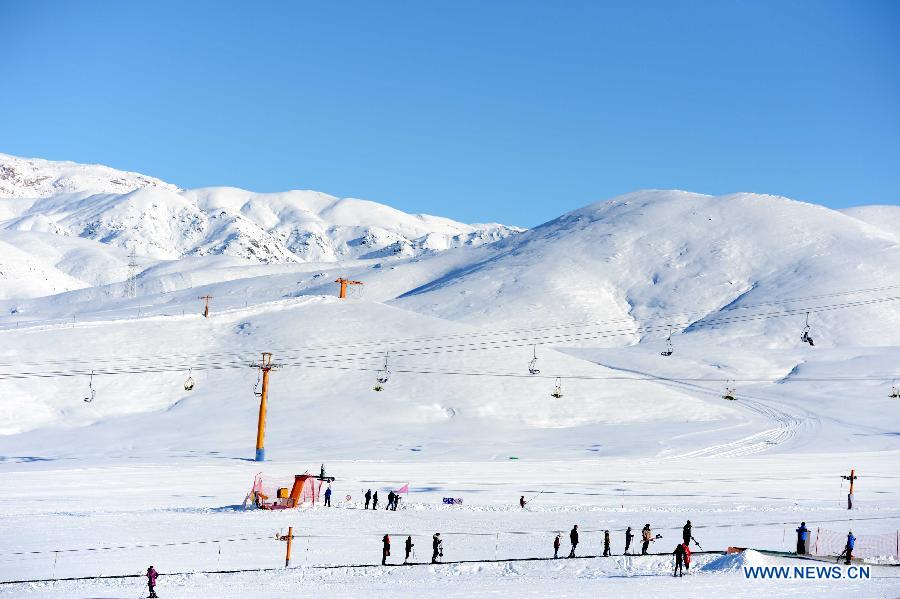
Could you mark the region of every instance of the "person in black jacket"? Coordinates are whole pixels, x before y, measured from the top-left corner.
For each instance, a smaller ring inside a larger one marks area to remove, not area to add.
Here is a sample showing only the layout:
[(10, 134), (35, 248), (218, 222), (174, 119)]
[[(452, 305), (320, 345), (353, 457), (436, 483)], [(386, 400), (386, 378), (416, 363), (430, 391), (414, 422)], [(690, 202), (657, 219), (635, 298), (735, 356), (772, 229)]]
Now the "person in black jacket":
[(391, 510), (393, 505), (394, 499), (394, 492), (391, 490), (388, 495), (388, 502), (386, 508), (386, 510)]
[(372, 497), (372, 494), (371, 489), (368, 489), (364, 495), (365, 499), (365, 505), (364, 509), (369, 509), (369, 505)]
[(625, 549), (623, 555), (628, 555), (628, 551), (631, 545), (634, 535), (630, 526), (628, 526), (625, 533)]
[(410, 557), (414, 544), (410, 535), (405, 542), (405, 555), (404, 564), (406, 564)]
[(692, 525), (690, 520), (688, 520), (683, 528), (683, 541), (685, 545), (689, 545), (689, 544), (692, 539)]
[(378, 494), (377, 490), (373, 493), (372, 498), (373, 501), (372, 505), (372, 509), (376, 511), (378, 504)]
[(433, 543), (432, 541), (433, 548), (432, 563), (438, 563), (438, 558), (443, 556), (442, 545), (442, 541), (440, 538), (440, 533), (435, 533), (433, 536)]
[(578, 526), (574, 525), (572, 530), (570, 532), (570, 539), (571, 547), (570, 554), (567, 556), (570, 558), (575, 558), (575, 551), (579, 541)]
[(683, 576), (683, 567), (685, 555), (685, 550), (684, 545), (680, 544), (676, 546), (676, 547), (673, 553), (675, 558), (675, 564), (673, 574), (673, 576)]
[(603, 556), (608, 557), (611, 555), (610, 544), (611, 543), (610, 532), (609, 530), (604, 530), (604, 545)]
[(554, 540), (553, 546), (554, 548), (554, 559), (558, 559), (558, 553), (561, 543), (560, 536), (561, 535), (557, 534)]
[(390, 538), (388, 534), (383, 535), (383, 546), (382, 565), (386, 565), (386, 560), (389, 555), (390, 557)]

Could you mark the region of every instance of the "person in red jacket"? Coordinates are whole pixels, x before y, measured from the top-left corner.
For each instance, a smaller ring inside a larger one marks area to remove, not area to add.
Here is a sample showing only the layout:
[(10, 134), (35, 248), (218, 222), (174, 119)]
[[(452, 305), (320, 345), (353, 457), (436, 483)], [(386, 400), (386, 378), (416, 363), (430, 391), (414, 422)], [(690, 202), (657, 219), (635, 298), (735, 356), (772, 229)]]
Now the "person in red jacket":
[(691, 560), (691, 551), (689, 547), (689, 543), (683, 543), (684, 551), (684, 570), (689, 573), (689, 569)]
[(560, 536), (561, 535), (557, 534), (554, 540), (553, 546), (554, 548), (554, 559), (558, 559), (558, 553), (561, 543)]
[(385, 534), (383, 538), (383, 548), (382, 565), (386, 565), (386, 560), (389, 555), (390, 557), (390, 538), (388, 534)]
[(152, 564), (147, 570), (146, 576), (148, 580), (149, 594), (149, 598), (156, 598), (158, 597), (155, 591), (156, 581), (158, 576), (158, 572), (154, 568)]

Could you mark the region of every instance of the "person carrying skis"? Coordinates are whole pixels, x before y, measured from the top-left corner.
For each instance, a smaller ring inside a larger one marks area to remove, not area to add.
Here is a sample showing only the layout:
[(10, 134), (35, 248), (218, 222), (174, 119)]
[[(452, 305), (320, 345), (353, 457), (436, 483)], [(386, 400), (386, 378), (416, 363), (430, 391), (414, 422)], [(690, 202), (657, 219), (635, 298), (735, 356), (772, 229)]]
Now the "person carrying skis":
[(443, 556), (442, 541), (440, 537), (440, 533), (434, 533), (432, 544), (433, 548), (432, 563), (438, 563), (438, 559)]
[(151, 565), (147, 570), (146, 575), (148, 582), (149, 594), (148, 598), (156, 598), (158, 597), (155, 591), (156, 581), (159, 573), (155, 570), (154, 566)]
[(373, 493), (372, 498), (373, 501), (372, 505), (372, 509), (376, 511), (378, 504), (378, 494), (377, 490)]
[(405, 553), (404, 564), (406, 564), (410, 557), (414, 544), (410, 535), (405, 542)]
[(628, 555), (628, 551), (631, 545), (634, 535), (630, 526), (628, 526), (625, 533), (625, 549), (623, 555)]
[(561, 534), (557, 534), (555, 538), (553, 543), (554, 553), (554, 559), (558, 559), (558, 552), (561, 544), (560, 535)]
[(364, 495), (365, 499), (365, 505), (364, 509), (369, 509), (369, 505), (372, 497), (372, 494), (371, 489), (368, 489)]
[(683, 567), (685, 555), (685, 544), (678, 544), (673, 552), (675, 560), (675, 564), (673, 574), (673, 576), (683, 576)]
[(523, 510), (527, 504), (523, 494), (523, 496), (521, 496), (519, 501), (520, 505), (520, 506)]
[(801, 526), (796, 529), (797, 537), (797, 544), (796, 553), (799, 555), (804, 555), (808, 553), (807, 547), (808, 547), (809, 530), (806, 526), (805, 522), (801, 522)]
[(611, 554), (610, 547), (611, 538), (610, 540), (610, 531), (605, 529), (604, 534), (604, 545), (603, 556), (608, 558)]
[(383, 546), (382, 565), (386, 565), (386, 560), (389, 555), (390, 557), (390, 538), (388, 534), (383, 535)]
[(325, 507), (331, 507), (331, 500), (332, 490), (330, 485), (326, 488), (325, 495)]
[(575, 551), (579, 541), (578, 526), (575, 524), (570, 532), (569, 538), (570, 536), (571, 549), (568, 558), (575, 558)]
[(649, 523), (647, 523), (642, 530), (642, 546), (641, 555), (647, 555), (650, 542), (653, 540), (652, 532)]

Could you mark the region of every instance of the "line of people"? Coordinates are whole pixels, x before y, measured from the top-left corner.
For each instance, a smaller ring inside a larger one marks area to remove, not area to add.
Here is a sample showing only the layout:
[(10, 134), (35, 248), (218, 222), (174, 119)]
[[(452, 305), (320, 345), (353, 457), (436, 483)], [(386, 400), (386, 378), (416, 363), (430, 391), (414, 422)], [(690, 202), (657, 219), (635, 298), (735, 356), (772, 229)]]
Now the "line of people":
[[(682, 569), (686, 570), (689, 568), (691, 552), (689, 546), (691, 541), (702, 550), (701, 546), (692, 535), (692, 525), (689, 519), (682, 530), (682, 543), (678, 545), (673, 553), (675, 557), (675, 576), (682, 575)], [(646, 523), (641, 532), (642, 543), (641, 548), (641, 555), (648, 555), (650, 544), (662, 538), (661, 534), (653, 534), (650, 524)], [(439, 563), (439, 559), (443, 557), (443, 543), (440, 537), (440, 533), (434, 533), (432, 540), (432, 563)], [(579, 531), (576, 523), (569, 533), (570, 551), (567, 558), (576, 558), (576, 550), (579, 543)], [(604, 530), (603, 539), (603, 557), (611, 557), (611, 535), (609, 530)], [(635, 555), (628, 552), (635, 536), (630, 525), (625, 532), (625, 549), (623, 555)], [(390, 535), (384, 534), (383, 539), (382, 565), (386, 565), (387, 558), (390, 554)], [(556, 534), (553, 543), (553, 558), (558, 560), (561, 544), (561, 534)], [(408, 563), (413, 546), (412, 537), (408, 535), (405, 545), (405, 550), (404, 564)]]
[[(364, 509), (368, 510), (371, 502), (371, 509), (377, 510), (379, 501), (377, 489), (374, 493), (369, 488), (364, 495), (365, 502), (364, 505)], [(393, 491), (389, 491), (388, 496), (388, 502), (385, 510), (396, 511), (399, 505), (401, 498), (400, 494)]]

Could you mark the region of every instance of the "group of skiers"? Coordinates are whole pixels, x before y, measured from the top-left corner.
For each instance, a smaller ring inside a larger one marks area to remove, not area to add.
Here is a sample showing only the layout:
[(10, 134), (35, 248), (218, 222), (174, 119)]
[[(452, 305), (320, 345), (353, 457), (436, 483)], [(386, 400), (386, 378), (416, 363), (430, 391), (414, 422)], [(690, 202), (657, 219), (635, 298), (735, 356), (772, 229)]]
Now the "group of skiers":
[[(796, 530), (797, 538), (796, 555), (809, 555), (809, 549), (810, 529), (808, 529), (804, 520)], [(847, 565), (851, 564), (852, 554), (855, 547), (856, 537), (849, 530), (843, 551), (838, 557), (839, 562), (843, 557)]]
[[(371, 502), (371, 509), (376, 510), (378, 507), (379, 499), (377, 490), (373, 493), (369, 488), (364, 495), (365, 503), (363, 508), (368, 510)], [(385, 509), (387, 510), (396, 511), (401, 498), (400, 494), (393, 491), (389, 491), (388, 496), (388, 502)]]

